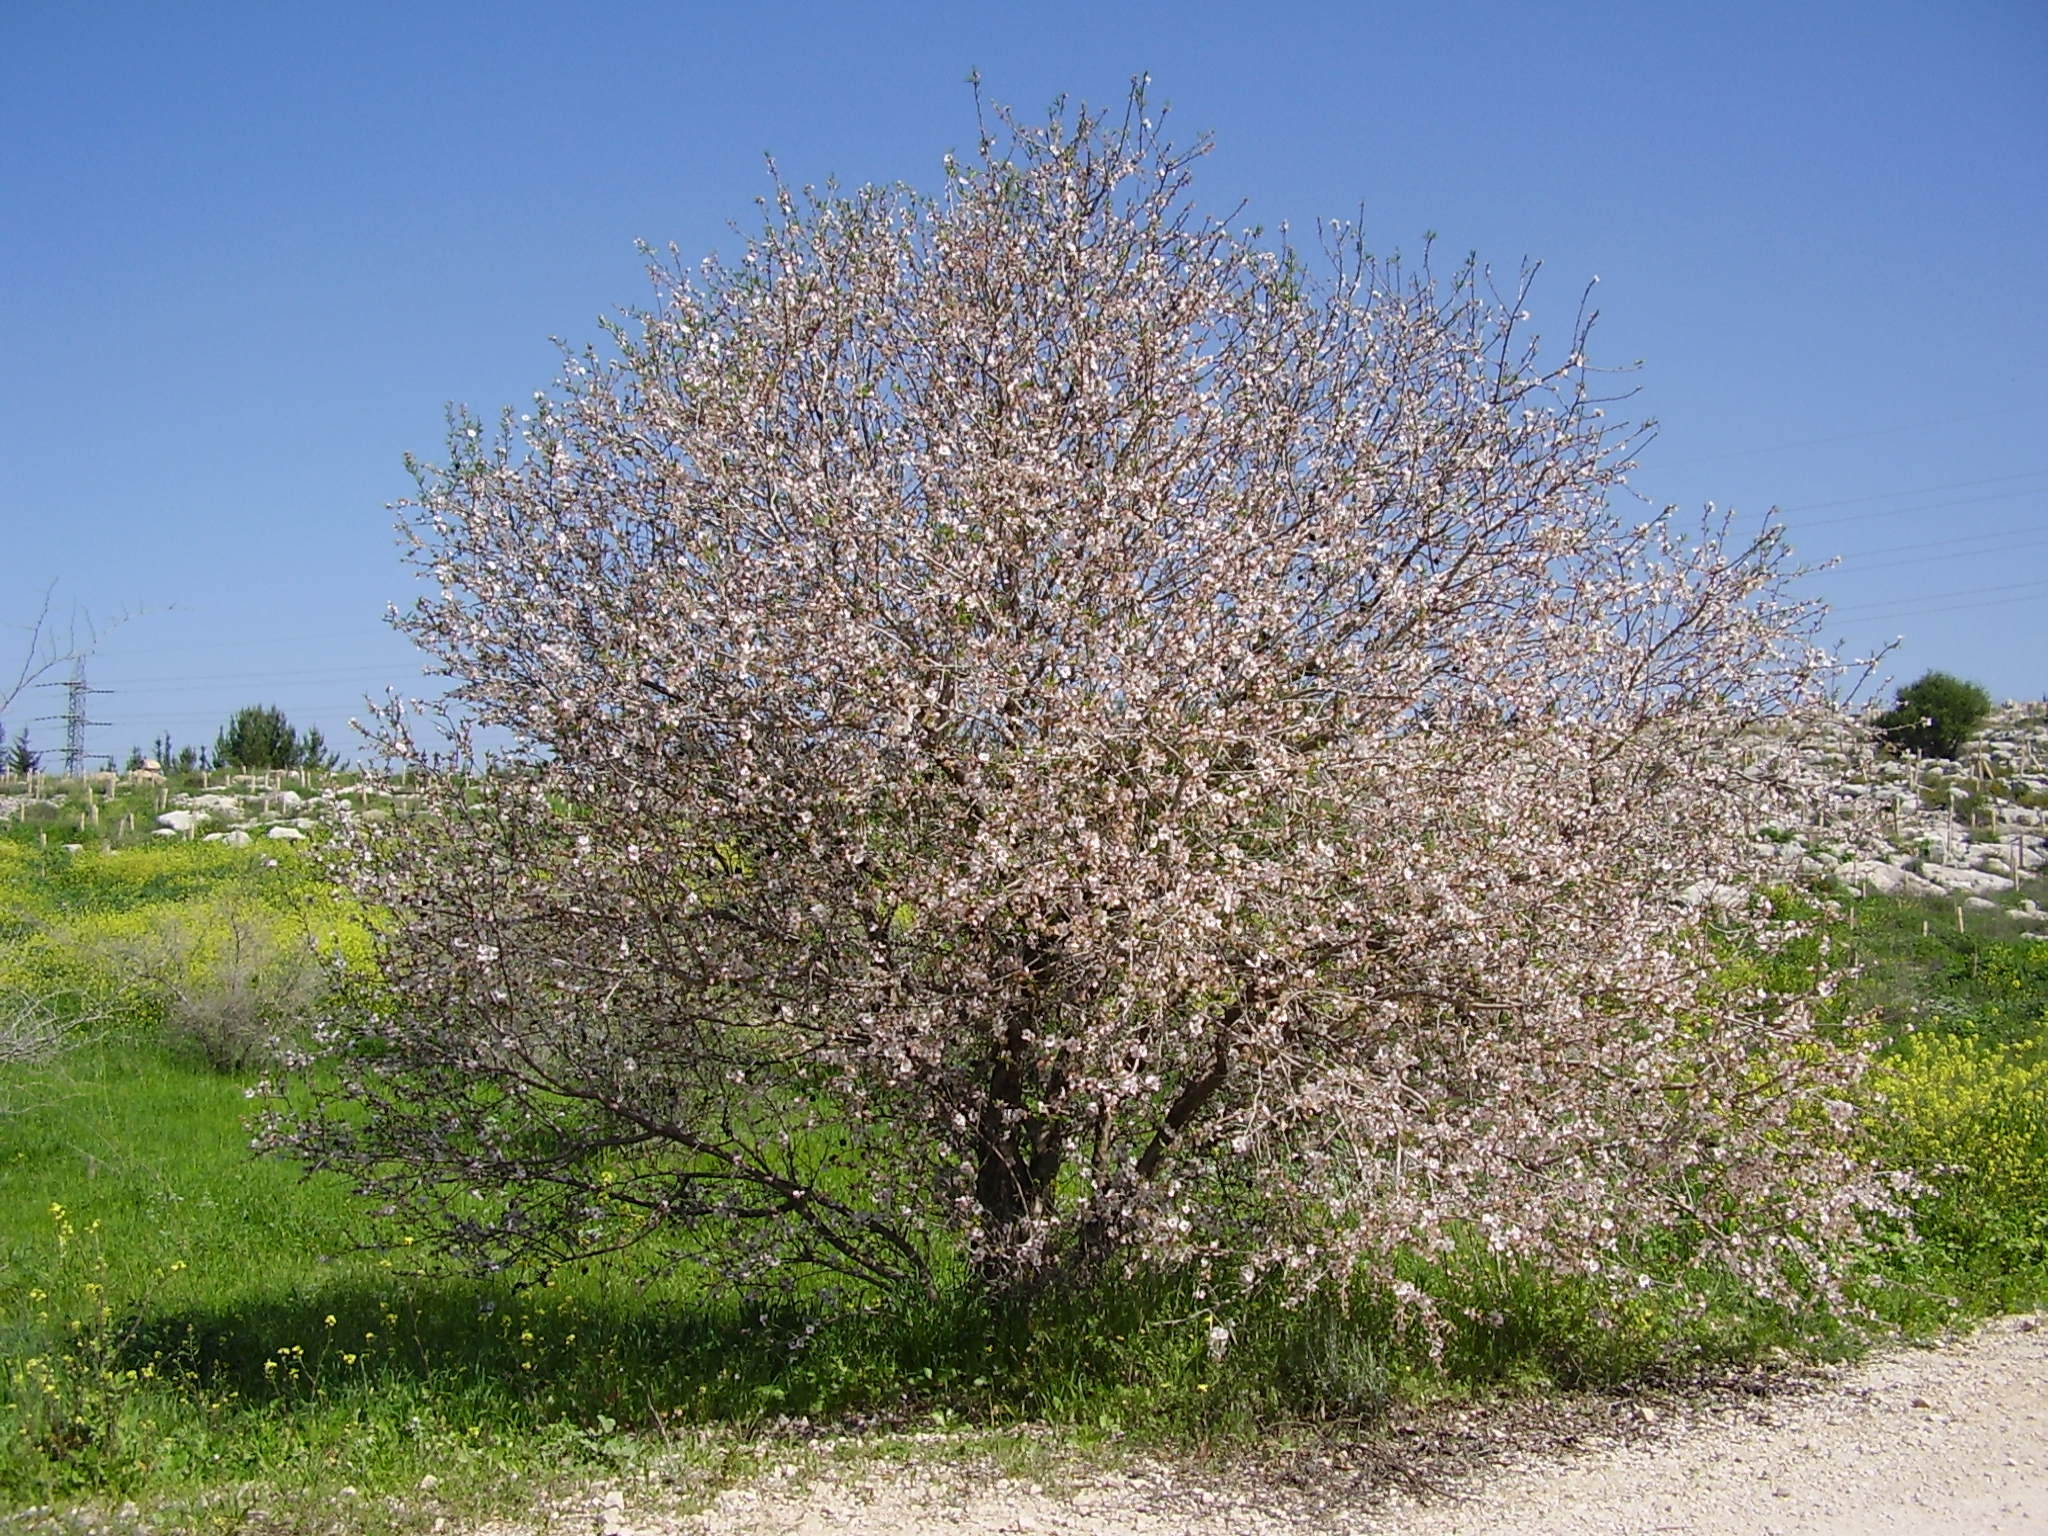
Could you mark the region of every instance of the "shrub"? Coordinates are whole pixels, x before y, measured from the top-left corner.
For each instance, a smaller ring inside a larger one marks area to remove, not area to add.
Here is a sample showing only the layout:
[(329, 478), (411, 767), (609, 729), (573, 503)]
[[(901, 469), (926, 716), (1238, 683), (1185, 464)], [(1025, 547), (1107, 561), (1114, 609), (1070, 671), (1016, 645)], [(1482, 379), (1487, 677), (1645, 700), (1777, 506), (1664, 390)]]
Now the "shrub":
[(0, 962), (0, 1067), (42, 1063), (67, 1049), (84, 1035), (91, 1018), (75, 1007), (67, 1007), (64, 998), (47, 996), (23, 984), (25, 977), (14, 966)]
[(306, 1034), (311, 1010), (327, 986), (329, 977), (300, 930), (242, 896), (231, 895), (197, 910), (166, 914), (132, 955), (139, 984), (151, 991), (160, 1002), (164, 1030), (171, 1040), (192, 1046), (216, 1070), (235, 1071), (278, 1060), (287, 1043)]
[[(1132, 1266), (1191, 1264), (1312, 1289), (1475, 1234), (1523, 1262), (1627, 1284), (1626, 1230), (1675, 1223), (1761, 1287), (1819, 1274), (1868, 1192), (1815, 1100), (1857, 1069), (1812, 1035), (1798, 1000), (1713, 985), (1718, 949), (1682, 887), (1751, 877), (1773, 797), (1736, 768), (1738, 736), (1821, 703), (1832, 663), (1811, 643), (1817, 614), (1786, 597), (1783, 541), (1609, 508), (1632, 439), (1603, 418), (1581, 323), (1552, 362), (1524, 331), (1524, 287), (1382, 263), (1341, 233), (1324, 272), (1189, 208), (1189, 166), (1134, 100), (1122, 124), (1087, 113), (990, 137), (933, 202), (904, 191), (776, 198), (742, 265), (663, 275), (658, 304), (495, 444), (458, 418), (445, 468), (421, 468), (414, 548), (441, 588), (404, 626), (458, 683), (450, 731), (503, 730), (521, 749), (487, 773), (438, 773), (394, 717), (381, 747), (419, 770), (424, 815), (356, 834), (345, 864), (364, 903), (392, 913), (378, 992), (338, 1032), (277, 1140), (411, 1208), (484, 1264), (649, 1243), (748, 1283), (811, 1266), (918, 1289), (962, 1265), (995, 1291)], [(1769, 948), (1775, 929), (1761, 906), (1712, 918)]]
[(1878, 718), (1876, 726), (1890, 744), (1924, 757), (1955, 758), (1992, 712), (1992, 701), (1983, 688), (1943, 672), (1932, 671), (1897, 691), (1895, 707)]

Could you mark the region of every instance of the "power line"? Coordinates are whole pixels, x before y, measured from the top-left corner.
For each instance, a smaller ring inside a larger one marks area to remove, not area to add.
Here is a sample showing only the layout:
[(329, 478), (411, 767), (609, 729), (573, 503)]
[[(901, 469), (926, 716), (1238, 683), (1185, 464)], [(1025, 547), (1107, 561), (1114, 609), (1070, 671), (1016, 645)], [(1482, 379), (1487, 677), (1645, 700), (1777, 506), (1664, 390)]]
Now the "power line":
[[(1994, 608), (2041, 601), (2041, 593), (1997, 599), (1983, 602), (1960, 603), (1922, 609), (1898, 610), (1858, 616), (1858, 624), (1864, 628), (1894, 620), (1908, 620), (1957, 612), (1975, 612), (1981, 609)], [(1841, 610), (1830, 612), (1830, 618), (1841, 616)]]
[(270, 671), (196, 675), (184, 674), (123, 678), (124, 683), (131, 687), (189, 687), (231, 685), (269, 686), (273, 684), (312, 684), (346, 682), (364, 677), (375, 669), (356, 666), (343, 668), (327, 668), (289, 672)]
[(2042, 531), (2041, 524), (2030, 524), (2018, 527), (2007, 527), (1969, 534), (1960, 534), (1933, 540), (1924, 540), (1860, 550), (1840, 557), (1844, 560), (1949, 547), (1963, 543), (1981, 543), (2023, 535), (2033, 535)]
[[(1958, 559), (2003, 555), (2016, 551), (2048, 546), (2048, 537), (2044, 537), (1968, 549), (1953, 549), (1949, 552), (1920, 554), (1914, 558), (1865, 564), (1861, 555), (1848, 555), (1841, 557), (1837, 568), (1857, 574), (1914, 566)], [(1965, 542), (1960, 541), (1939, 541), (1929, 548), (1940, 548), (1950, 542)]]
[[(374, 639), (389, 640), (396, 633), (382, 623), (339, 631), (280, 634), (268, 636), (271, 645), (303, 645), (333, 641)], [(203, 641), (186, 645), (147, 648), (150, 657), (179, 656), (227, 651), (246, 652), (248, 648), (246, 640)], [(109, 651), (103, 655), (118, 655), (119, 651)]]
[(2048, 402), (2037, 402), (2032, 404), (1892, 427), (1864, 430), (1793, 442), (1718, 452), (1670, 462), (1658, 467), (1668, 468), (1860, 440), (1876, 437), (1889, 437), (1912, 431), (1948, 426), (2048, 409)]
[[(2000, 593), (2033, 592), (2048, 588), (2048, 577), (2016, 583), (2011, 583), (1925, 594), (1902, 600), (1907, 605)], [(1899, 605), (1887, 602), (1877, 602), (1850, 605), (1832, 611), (1838, 617), (1875, 611), (1900, 613)], [(2018, 601), (2029, 600), (2024, 598), (2007, 598), (2000, 601)], [(1995, 606), (1987, 603), (1963, 606)]]
[(1803, 503), (1779, 509), (1784, 512), (1816, 510), (1900, 497), (1934, 494), (1943, 492), (2048, 475), (2048, 468), (1905, 490), (1888, 491), (1853, 497), (1837, 498), (1825, 501)]
[(1860, 513), (1854, 513), (1821, 519), (1789, 521), (1787, 526), (1794, 531), (1838, 525), (1849, 522), (1870, 522), (1917, 513), (1947, 511), (1955, 508), (2042, 494), (2038, 488), (2026, 488), (1949, 501)]

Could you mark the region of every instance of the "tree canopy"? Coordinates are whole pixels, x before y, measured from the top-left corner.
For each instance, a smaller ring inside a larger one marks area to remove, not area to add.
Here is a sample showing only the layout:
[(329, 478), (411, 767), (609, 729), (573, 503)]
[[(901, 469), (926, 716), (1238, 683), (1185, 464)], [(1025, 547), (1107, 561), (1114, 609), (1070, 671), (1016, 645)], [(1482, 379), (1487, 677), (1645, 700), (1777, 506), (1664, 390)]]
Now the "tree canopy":
[[(1623, 489), (1634, 439), (1586, 357), (1589, 311), (1550, 349), (1527, 332), (1529, 279), (1375, 257), (1346, 225), (1307, 251), (1196, 211), (1191, 171), (1136, 95), (1122, 113), (986, 119), (976, 153), (947, 161), (942, 193), (776, 189), (737, 261), (656, 265), (656, 298), (496, 436), (458, 415), (444, 465), (421, 465), (409, 547), (437, 588), (402, 623), (455, 681), (448, 728), (509, 731), (520, 747), (486, 773), (423, 780), (437, 814), (357, 833), (349, 868), (363, 897), (388, 911), (380, 993), (333, 1036), (320, 1092), (278, 1138), (420, 1213), (485, 1263), (651, 1243), (749, 1281), (804, 1265), (919, 1286), (959, 1264), (999, 1289), (1115, 1264), (1183, 1264), (1308, 1286), (1366, 1271), (1391, 1281), (1396, 1253), (1467, 1241), (1625, 1284), (1645, 1235), (1674, 1233), (1763, 1286), (1817, 1277), (1871, 1195), (1818, 1104), (1856, 1065), (1812, 1032), (1801, 999), (1723, 982), (1728, 946), (1772, 942), (1763, 904), (1705, 921), (1688, 888), (1749, 878), (1794, 721), (1826, 700), (1813, 610), (1787, 599), (1779, 530), (1644, 511)], [(405, 715), (390, 715), (384, 750), (425, 763)]]
[(1992, 712), (1992, 699), (1982, 687), (1941, 671), (1931, 671), (1897, 690), (1895, 706), (1877, 719), (1877, 728), (1891, 744), (1922, 757), (1955, 758)]
[(278, 707), (265, 705), (240, 708), (217, 735), (212, 761), (217, 767), (261, 770), (287, 768), (333, 769), (339, 763), (338, 755), (328, 749), (318, 727), (309, 728), (302, 736)]

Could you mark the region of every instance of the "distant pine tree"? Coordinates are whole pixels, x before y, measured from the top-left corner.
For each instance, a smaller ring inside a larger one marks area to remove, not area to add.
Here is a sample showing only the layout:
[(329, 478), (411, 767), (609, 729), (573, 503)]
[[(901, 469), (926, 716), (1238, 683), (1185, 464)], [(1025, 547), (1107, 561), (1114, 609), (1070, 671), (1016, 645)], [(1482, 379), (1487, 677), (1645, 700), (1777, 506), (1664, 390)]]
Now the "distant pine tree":
[(316, 726), (307, 729), (300, 743), (299, 752), (299, 766), (310, 770), (329, 772), (339, 767), (341, 762), (340, 753), (327, 749), (322, 731)]
[(248, 706), (238, 711), (218, 734), (213, 759), (219, 767), (265, 770), (300, 766), (301, 745), (296, 732), (280, 709), (273, 706)]

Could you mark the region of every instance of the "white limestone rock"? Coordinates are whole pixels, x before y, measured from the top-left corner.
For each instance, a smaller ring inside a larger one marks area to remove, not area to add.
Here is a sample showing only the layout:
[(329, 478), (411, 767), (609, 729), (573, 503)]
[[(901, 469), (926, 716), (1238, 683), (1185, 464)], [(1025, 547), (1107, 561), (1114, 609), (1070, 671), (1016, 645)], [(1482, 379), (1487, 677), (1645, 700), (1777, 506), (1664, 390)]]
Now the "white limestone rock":
[(1949, 893), (1984, 895), (2007, 890), (2012, 886), (2009, 877), (2003, 874), (1985, 870), (1934, 864), (1923, 867), (1922, 874)]
[(1843, 865), (1835, 871), (1836, 878), (1851, 887), (1886, 895), (1899, 895), (1917, 897), (1941, 895), (1944, 888), (1932, 880), (1892, 864), (1870, 859), (1859, 859)]

